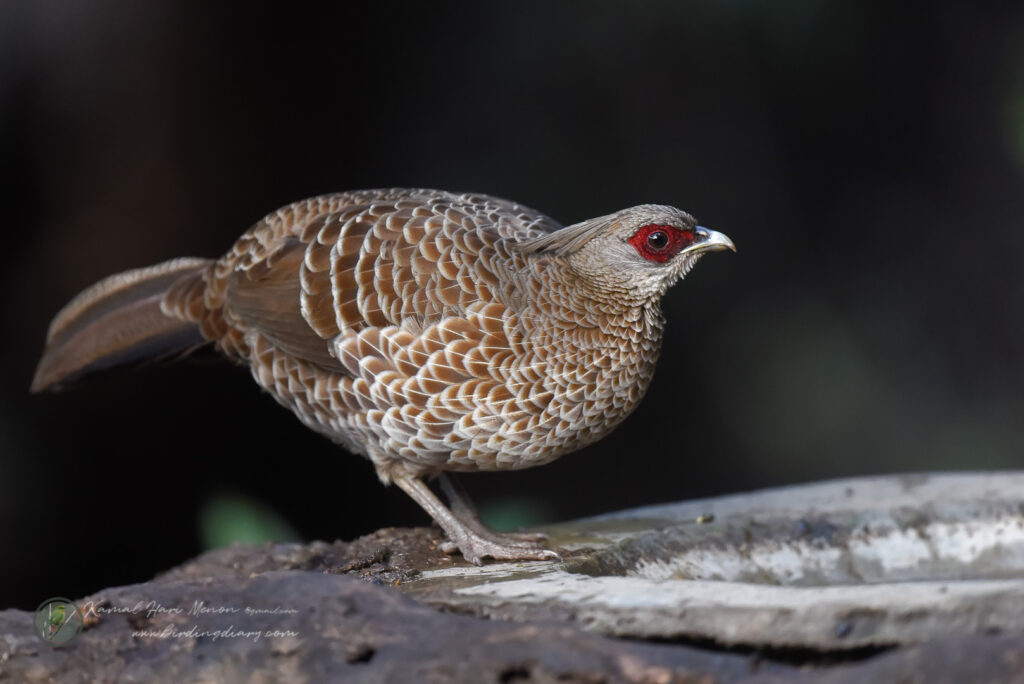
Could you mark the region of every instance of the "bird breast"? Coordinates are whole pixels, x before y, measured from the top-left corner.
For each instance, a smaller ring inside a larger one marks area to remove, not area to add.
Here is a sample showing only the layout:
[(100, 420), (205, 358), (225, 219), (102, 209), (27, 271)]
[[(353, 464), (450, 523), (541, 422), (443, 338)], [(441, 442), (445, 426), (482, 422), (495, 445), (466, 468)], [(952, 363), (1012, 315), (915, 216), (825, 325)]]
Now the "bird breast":
[(515, 250), (516, 241), (552, 230), (557, 225), (536, 212), (492, 198), (409, 191), (404, 194), (338, 195), (294, 205), (256, 224), (214, 268), (203, 293), (202, 329), (223, 351), (249, 364), (258, 383), (312, 428), (371, 458), (383, 478), (398, 474), (418, 476), (444, 470), (497, 470), (537, 466), (601, 438), (637, 405), (652, 376), (662, 332), (658, 310), (599, 298), (558, 259), (532, 258)]

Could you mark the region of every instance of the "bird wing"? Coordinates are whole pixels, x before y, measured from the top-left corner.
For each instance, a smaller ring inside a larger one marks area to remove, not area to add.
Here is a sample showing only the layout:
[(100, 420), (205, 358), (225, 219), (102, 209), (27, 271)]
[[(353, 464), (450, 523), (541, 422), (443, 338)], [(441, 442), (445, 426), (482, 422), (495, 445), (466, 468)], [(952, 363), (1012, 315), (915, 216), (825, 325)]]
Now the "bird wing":
[(440, 191), (390, 189), (330, 195), (296, 203), (271, 214), (240, 238), (231, 252), (218, 262), (209, 295), (213, 305), (221, 304), (228, 320), (264, 336), (282, 351), (333, 370), (345, 370), (334, 354), (333, 341), (340, 336), (350, 336), (369, 328), (397, 327), (415, 335), (447, 316), (463, 316), (474, 301), (508, 301), (513, 274), (522, 256), (507, 248), (509, 243), (537, 237), (559, 228), (558, 224), (542, 214), (511, 202), (483, 195), (457, 195)]

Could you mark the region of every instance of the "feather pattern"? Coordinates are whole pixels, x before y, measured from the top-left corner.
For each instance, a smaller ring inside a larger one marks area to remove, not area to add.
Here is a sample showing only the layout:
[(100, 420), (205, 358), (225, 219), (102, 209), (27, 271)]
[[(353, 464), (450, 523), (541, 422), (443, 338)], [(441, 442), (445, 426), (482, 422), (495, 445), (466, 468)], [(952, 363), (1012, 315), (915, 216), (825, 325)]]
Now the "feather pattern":
[[(574, 233), (536, 211), (493, 197), (422, 190), (379, 190), (326, 196), (287, 206), (254, 225), (213, 268), (198, 323), (225, 352), (251, 363), (255, 380), (310, 427), (372, 458), (384, 480), (400, 474), (419, 476), (442, 470), (490, 470), (536, 466), (600, 438), (634, 408), (650, 380), (659, 345), (660, 315), (648, 321), (627, 305), (621, 312), (588, 297), (588, 285), (550, 260), (532, 257), (556, 247), (561, 255), (616, 219), (607, 217)], [(210, 321), (209, 311), (217, 312), (226, 325)]]
[[(382, 481), (396, 481), (440, 523), (468, 557), (543, 558), (551, 554), (534, 544), (500, 539), (479, 523), (455, 517), (418, 480), (441, 472), (518, 469), (542, 464), (599, 439), (621, 422), (637, 405), (651, 381), (663, 331), (660, 295), (693, 265), (701, 249), (687, 249), (677, 258), (646, 259), (632, 243), (642, 226), (650, 231), (669, 225), (696, 240), (694, 219), (675, 208), (647, 204), (559, 229), (557, 222), (532, 209), (491, 196), (418, 189), (383, 189), (325, 195), (285, 206), (256, 223), (218, 261), (183, 260), (110, 278), (77, 297), (53, 323), (50, 339), (80, 369), (129, 355), (153, 330), (162, 339), (182, 331), (215, 344), (226, 356), (249, 366), (257, 383), (308, 426), (372, 460)], [(78, 331), (100, 332), (107, 323), (128, 335), (125, 345), (107, 335), (103, 344), (79, 347)], [(732, 243), (716, 234), (715, 250)], [(58, 355), (47, 351), (40, 372)]]

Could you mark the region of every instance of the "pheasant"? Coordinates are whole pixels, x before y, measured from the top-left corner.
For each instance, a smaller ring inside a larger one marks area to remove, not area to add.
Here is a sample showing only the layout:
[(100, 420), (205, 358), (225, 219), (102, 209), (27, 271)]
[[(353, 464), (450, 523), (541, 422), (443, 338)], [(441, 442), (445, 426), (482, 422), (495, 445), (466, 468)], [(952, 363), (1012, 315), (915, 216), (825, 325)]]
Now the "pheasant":
[[(74, 297), (53, 319), (31, 391), (60, 387), (83, 374), (147, 357), (181, 353), (210, 342), (226, 356), (250, 368), (255, 381), (310, 428), (371, 461), (382, 483), (395, 483), (425, 509), (468, 561), (558, 558), (540, 535), (495, 533), (485, 526), (449, 472), (511, 470), (541, 465), (601, 439), (635, 409), (652, 379), (664, 324), (659, 302), (668, 287), (685, 276), (705, 252), (736, 248), (726, 235), (698, 226), (692, 216), (671, 206), (641, 205), (565, 227), (527, 207), (491, 196), (420, 189), (383, 189), (326, 195), (287, 205), (258, 222), (220, 259), (181, 258), (108, 277)], [(423, 480), (436, 477), (451, 506), (447, 508)]]

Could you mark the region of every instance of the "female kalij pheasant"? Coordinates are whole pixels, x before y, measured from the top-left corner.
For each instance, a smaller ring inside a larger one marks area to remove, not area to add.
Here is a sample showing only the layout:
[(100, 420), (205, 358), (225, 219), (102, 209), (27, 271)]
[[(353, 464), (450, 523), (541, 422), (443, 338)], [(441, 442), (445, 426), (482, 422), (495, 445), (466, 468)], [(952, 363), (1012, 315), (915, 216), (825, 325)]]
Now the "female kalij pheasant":
[[(659, 301), (668, 287), (688, 273), (704, 252), (735, 247), (726, 236), (699, 226), (689, 214), (669, 206), (642, 205), (566, 227), (529, 208), (489, 196), (414, 189), (388, 189), (335, 194), (298, 202), (274, 212), (255, 225), (219, 260), (184, 258), (108, 277), (75, 297), (52, 321), (32, 391), (56, 387), (88, 372), (151, 356), (179, 353), (211, 341), (222, 354), (249, 366), (256, 381), (309, 427), (372, 461), (382, 482), (397, 484), (429, 513), (468, 560), (552, 558), (540, 535), (498, 534), (482, 525), (467, 498), (445, 472), (517, 469), (544, 464), (604, 437), (636, 407), (652, 378), (664, 326)], [(437, 475), (452, 508), (445, 507), (422, 480)]]

